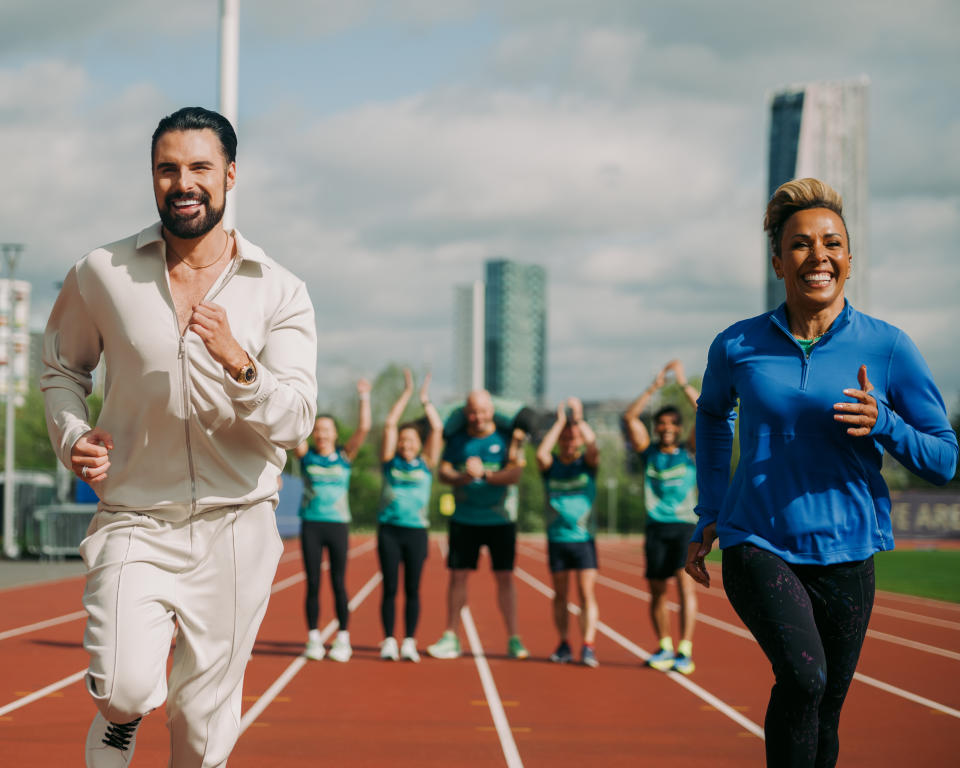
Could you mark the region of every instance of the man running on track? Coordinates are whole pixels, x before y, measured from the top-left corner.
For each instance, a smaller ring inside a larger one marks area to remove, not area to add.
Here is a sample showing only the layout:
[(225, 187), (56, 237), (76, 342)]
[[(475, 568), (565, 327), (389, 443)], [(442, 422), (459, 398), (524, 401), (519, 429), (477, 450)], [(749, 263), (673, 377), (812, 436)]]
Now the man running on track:
[[(651, 594), (650, 615), (660, 648), (646, 661), (649, 666), (662, 671), (673, 669), (684, 674), (691, 674), (695, 667), (692, 657), (692, 641), (697, 609), (695, 582), (684, 570), (687, 548), (697, 520), (694, 510), (696, 503), (695, 432), (692, 428), (687, 448), (680, 444), (682, 426), (680, 410), (673, 406), (664, 406), (653, 415), (653, 426), (658, 440), (653, 444), (640, 416), (655, 393), (665, 385), (669, 373), (673, 372), (676, 381), (695, 410), (698, 393), (687, 381), (682, 364), (679, 360), (672, 360), (658, 373), (653, 383), (630, 406), (624, 416), (630, 442), (645, 464), (645, 503), (647, 514), (645, 545), (647, 576)], [(670, 629), (670, 620), (666, 591), (668, 578), (676, 578), (680, 600), (681, 637), (675, 654)]]
[[(556, 420), (539, 445), (536, 457), (545, 484), (547, 515), (548, 561), (554, 584), (553, 617), (561, 641), (549, 660), (557, 663), (567, 663), (573, 658), (568, 639), (569, 612), (567, 606), (569, 579), (572, 572), (576, 573), (581, 606), (580, 622), (583, 639), (580, 662), (589, 667), (598, 667), (594, 646), (598, 617), (598, 609), (595, 593), (597, 566), (594, 507), (599, 452), (595, 434), (583, 417), (583, 406), (579, 399), (571, 398), (558, 407)], [(552, 451), (559, 441), (560, 450), (556, 456)], [(570, 415), (569, 421), (565, 405), (569, 405)]]
[(480, 547), (484, 545), (488, 548), (497, 585), (499, 606), (508, 632), (508, 656), (522, 660), (529, 655), (517, 632), (516, 595), (513, 574), (516, 543), (517, 484), (523, 471), (522, 432), (497, 428), (494, 419), (494, 406), (490, 394), (482, 389), (469, 394), (464, 411), (466, 426), (448, 437), (442, 456), (439, 474), (440, 481), (453, 486), (456, 508), (449, 522), (449, 547), (448, 560), (449, 578), (447, 599), (448, 619), (447, 628), (442, 637), (427, 649), (431, 656), (442, 659), (457, 658), (461, 652), (458, 632), (461, 611), (467, 602), (467, 582), (470, 571), (476, 570)]
[(323, 550), (327, 549), (330, 577), (339, 629), (329, 651), (329, 659), (345, 664), (353, 656), (348, 627), (349, 611), (345, 581), (351, 516), (348, 495), (352, 465), (371, 428), (370, 383), (361, 378), (356, 385), (359, 405), (357, 427), (343, 448), (337, 448), (338, 430), (332, 415), (322, 414), (316, 418), (312, 435), (314, 450), (304, 440), (294, 451), (299, 459), (304, 488), (299, 514), (301, 518), (301, 546), (307, 585), (305, 602), (308, 636), (304, 654), (308, 659), (322, 660), (325, 651), (318, 626), (319, 614), (320, 574)]
[[(282, 548), (275, 521), (278, 480), (287, 455), (309, 431), (316, 409), (316, 335), (313, 306), (302, 282), (238, 233), (222, 227), (226, 193), (235, 183), (236, 134), (228, 121), (216, 112), (187, 107), (161, 120), (154, 134), (151, 153), (154, 193), (161, 221), (135, 235), (89, 252), (69, 270), (45, 331), (41, 382), (51, 440), (60, 460), (96, 489), (100, 502), (80, 550), (88, 569), (83, 600), (88, 616), (83, 643), (91, 658), (85, 684), (98, 709), (86, 738), (86, 765), (93, 768), (118, 768), (130, 764), (140, 719), (166, 701), (172, 766), (186, 768), (224, 767), (239, 734), (243, 676), (266, 605)], [(86, 401), (92, 386), (91, 373), (103, 357), (106, 363), (105, 399), (97, 425), (91, 428)], [(167, 660), (175, 627), (177, 641), (168, 685)]]

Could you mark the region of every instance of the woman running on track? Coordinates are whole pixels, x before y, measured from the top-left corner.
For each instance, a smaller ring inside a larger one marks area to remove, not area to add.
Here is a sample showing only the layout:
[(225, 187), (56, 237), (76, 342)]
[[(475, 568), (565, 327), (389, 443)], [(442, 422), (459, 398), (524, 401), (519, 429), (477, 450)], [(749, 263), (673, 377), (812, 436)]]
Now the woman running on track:
[[(398, 424), (413, 392), (413, 379), (409, 369), (404, 369), (405, 388), (391, 409), (385, 421), (381, 450), (383, 482), (378, 521), (377, 545), (383, 580), (381, 616), (385, 639), (381, 645), (381, 658), (389, 660), (403, 659), (415, 662), (420, 661), (415, 638), (420, 609), (419, 587), (422, 570), (428, 551), (429, 504), (433, 471), (441, 450), (443, 422), (429, 398), (430, 373), (425, 376), (419, 395), (429, 426), (429, 431), (424, 445), (417, 427), (412, 423)], [(396, 599), (401, 561), (403, 565), (405, 602), (405, 636), (399, 648), (394, 633)]]
[[(874, 552), (894, 549), (888, 489), (880, 473), (884, 450), (921, 477), (942, 485), (955, 473), (959, 445), (930, 372), (914, 343), (900, 329), (856, 311), (844, 298), (844, 284), (851, 271), (850, 245), (839, 194), (821, 181), (807, 178), (785, 183), (770, 198), (764, 223), (772, 247), (774, 272), (785, 282), (786, 302), (774, 311), (736, 323), (716, 337), (709, 351), (696, 420), (699, 522), (688, 551), (687, 572), (705, 587), (711, 582), (703, 560), (717, 537), (722, 551), (723, 586), (730, 601), (771, 662), (776, 677), (764, 722), (767, 766), (835, 766), (839, 750), (838, 726), (842, 704), (854, 675), (874, 599)], [(736, 405), (739, 400), (740, 459), (732, 481), (729, 475)]]
[(308, 659), (321, 660), (325, 651), (318, 628), (319, 610), (320, 572), (323, 548), (327, 550), (339, 629), (328, 655), (331, 659), (340, 662), (347, 662), (352, 654), (348, 627), (349, 613), (345, 582), (350, 516), (348, 492), (352, 463), (371, 428), (370, 384), (361, 378), (356, 385), (359, 402), (358, 426), (343, 448), (337, 448), (338, 431), (333, 416), (321, 415), (316, 418), (312, 435), (315, 448), (311, 449), (305, 441), (297, 447), (295, 453), (300, 460), (304, 491), (299, 514), (302, 520), (301, 540), (307, 587), (305, 607), (308, 627), (308, 639), (304, 653)]
[[(583, 639), (581, 663), (590, 667), (598, 666), (594, 645), (598, 619), (598, 609), (595, 593), (597, 559), (594, 532), (595, 525), (594, 508), (599, 452), (594, 432), (583, 418), (583, 404), (575, 397), (558, 407), (556, 420), (539, 445), (536, 456), (545, 486), (547, 513), (548, 561), (554, 584), (553, 614), (560, 641), (550, 660), (556, 663), (567, 663), (574, 658), (567, 638), (568, 622), (567, 596), (570, 574), (576, 573), (581, 606), (580, 623)], [(559, 452), (555, 455), (552, 450), (559, 442)], [(566, 404), (571, 412), (567, 419)]]

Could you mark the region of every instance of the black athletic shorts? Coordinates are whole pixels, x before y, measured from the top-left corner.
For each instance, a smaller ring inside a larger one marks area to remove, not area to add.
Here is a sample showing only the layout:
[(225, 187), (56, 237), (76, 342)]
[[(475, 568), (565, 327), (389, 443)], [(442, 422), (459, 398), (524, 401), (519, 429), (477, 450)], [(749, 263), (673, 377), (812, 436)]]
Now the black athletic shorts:
[(696, 526), (691, 523), (661, 523), (648, 521), (645, 536), (646, 575), (647, 579), (662, 580), (675, 576), (677, 571), (684, 568), (687, 556), (688, 546)]
[(592, 539), (588, 541), (576, 542), (558, 542), (548, 541), (548, 558), (549, 570), (553, 573), (571, 570), (597, 569), (597, 559), (595, 541)]
[(514, 567), (516, 543), (516, 525), (512, 523), (491, 525), (473, 525), (460, 523), (451, 519), (449, 523), (449, 537), (448, 568), (476, 570), (478, 561), (480, 547), (486, 545), (489, 551), (494, 571), (512, 571)]

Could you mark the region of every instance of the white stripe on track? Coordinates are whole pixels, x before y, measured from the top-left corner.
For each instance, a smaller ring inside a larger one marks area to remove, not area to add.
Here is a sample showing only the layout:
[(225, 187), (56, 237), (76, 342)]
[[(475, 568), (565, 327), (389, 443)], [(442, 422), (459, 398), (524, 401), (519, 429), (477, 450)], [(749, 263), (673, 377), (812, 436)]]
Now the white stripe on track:
[(522, 762), (492, 674), (488, 664), (474, 623), (469, 608), (465, 606), (461, 611), (461, 620), (467, 637), (484, 692), (501, 745), (508, 768), (523, 768)]
[(925, 616), (911, 612), (875, 605), (872, 613), (885, 615), (906, 620), (954, 630), (960, 630), (960, 622), (941, 619)]
[[(671, 679), (760, 739), (764, 739), (763, 728), (745, 717), (730, 706), (703, 688), (677, 672), (670, 671), (665, 674)], [(645, 661), (651, 657), (648, 653), (618, 632), (602, 622), (598, 622), (598, 630), (603, 634), (631, 653)], [(554, 591), (546, 585), (521, 568), (515, 568), (515, 574), (529, 585), (550, 599), (554, 598)], [(568, 610), (576, 616), (581, 612), (578, 606), (568, 602)]]
[(48, 695), (83, 679), (87, 671), (86, 669), (80, 671), (49, 685), (44, 688), (22, 697), (0, 708), (0, 717), (47, 696)]
[[(960, 717), (960, 713), (955, 709), (857, 672), (854, 675), (854, 679), (916, 703), (922, 704), (945, 714)], [(960, 660), (960, 654), (947, 650), (897, 637), (873, 630), (868, 629), (867, 636), (875, 639), (882, 640), (921, 651), (954, 659)], [(745, 628), (698, 613), (697, 621), (713, 626), (736, 636), (756, 642), (755, 638)], [(632, 587), (598, 575), (597, 581), (617, 590), (649, 601), (649, 595)], [(678, 606), (674, 603), (669, 603), (671, 610), (677, 610)]]
[(86, 611), (78, 611), (72, 613), (12, 629), (0, 632), (0, 640), (3, 640), (53, 626), (78, 620), (87, 616)]
[[(309, 661), (301, 653), (244, 714), (241, 719), (240, 735), (250, 726), (303, 667)], [(352, 612), (356, 610), (382, 580), (382, 575), (378, 570), (354, 596), (348, 604), (348, 609)], [(338, 625), (336, 620), (332, 620), (321, 632), (321, 642), (325, 643), (334, 632)]]

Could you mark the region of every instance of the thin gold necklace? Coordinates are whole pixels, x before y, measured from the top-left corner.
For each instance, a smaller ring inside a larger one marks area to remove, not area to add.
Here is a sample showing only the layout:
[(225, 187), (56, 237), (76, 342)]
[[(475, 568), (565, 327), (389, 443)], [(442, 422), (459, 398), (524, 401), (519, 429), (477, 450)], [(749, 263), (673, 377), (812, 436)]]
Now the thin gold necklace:
[(179, 262), (191, 269), (196, 270), (200, 270), (208, 268), (212, 266), (221, 260), (227, 251), (231, 238), (229, 234), (226, 235), (226, 241), (223, 250), (216, 259), (204, 265), (195, 266), (186, 261), (168, 241), (166, 244), (167, 246)]

